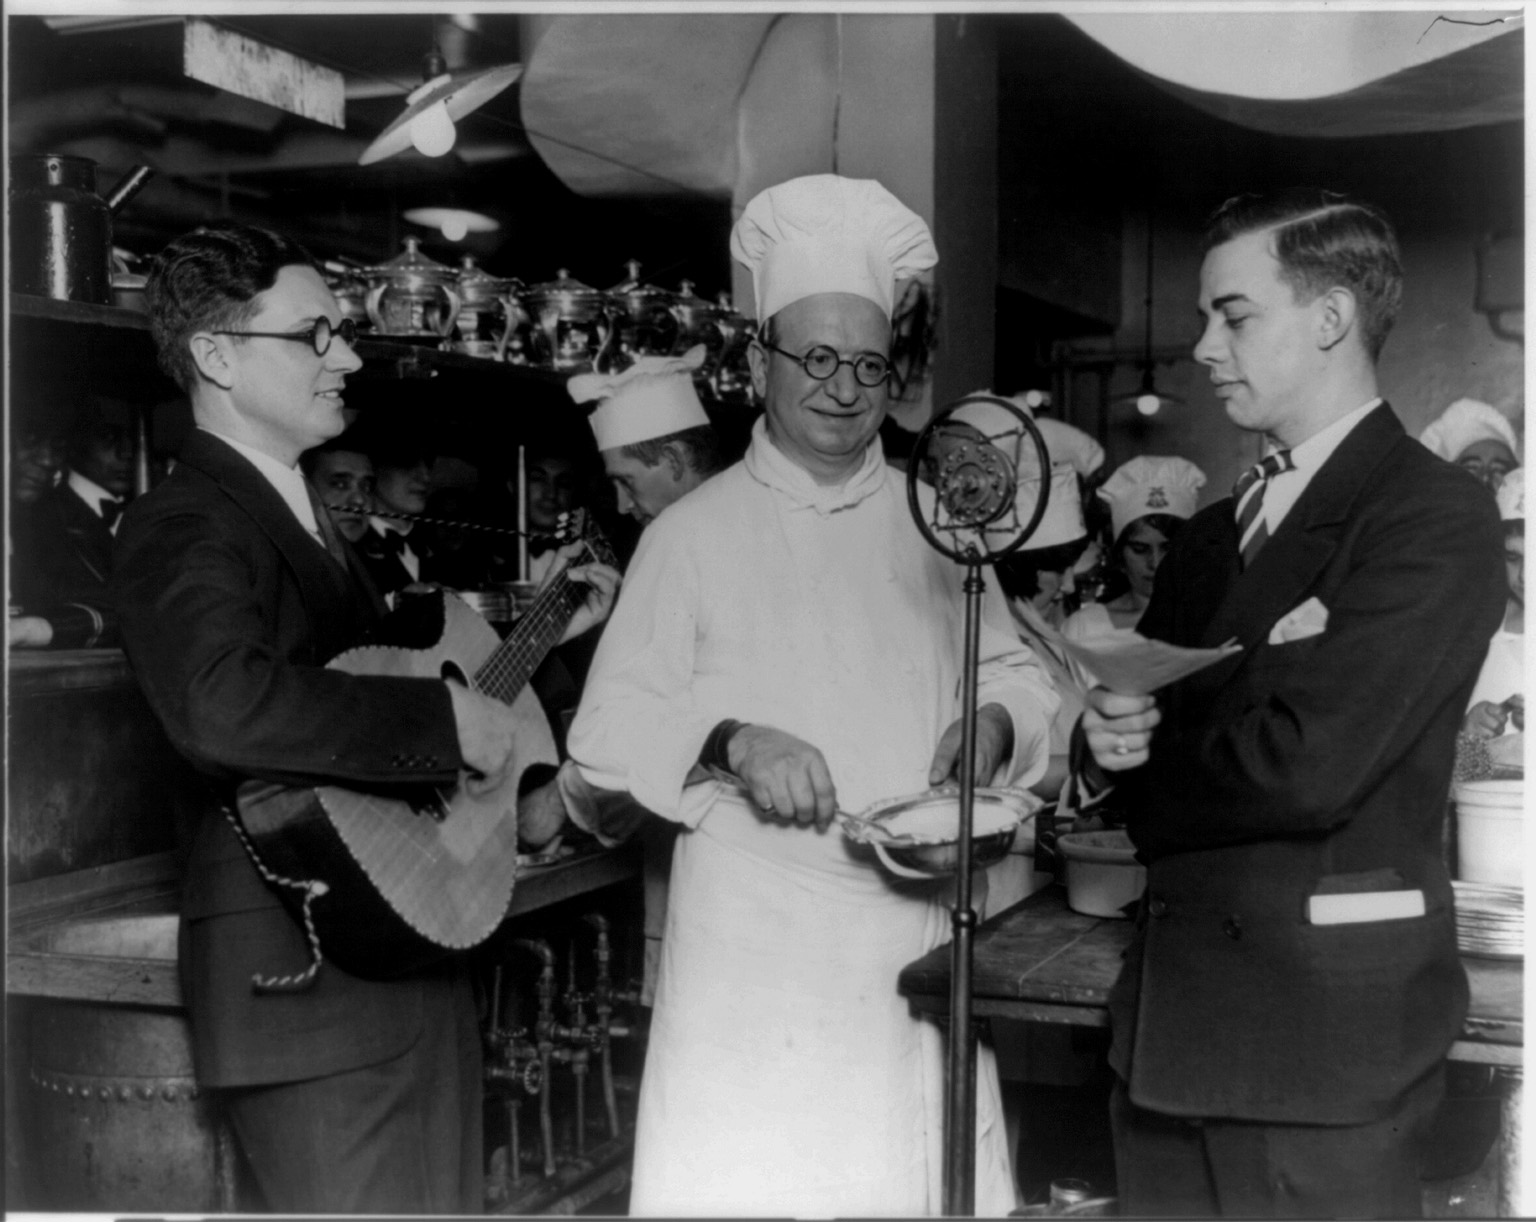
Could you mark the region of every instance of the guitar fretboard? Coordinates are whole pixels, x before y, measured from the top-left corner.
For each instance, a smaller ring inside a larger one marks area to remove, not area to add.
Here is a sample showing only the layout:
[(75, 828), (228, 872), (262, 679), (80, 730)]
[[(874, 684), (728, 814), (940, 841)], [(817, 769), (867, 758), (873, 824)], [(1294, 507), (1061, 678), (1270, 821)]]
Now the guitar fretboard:
[[(563, 569), (556, 579), (540, 591), (508, 636), (476, 674), (475, 681), (479, 690), (509, 704), (527, 683), (533, 672), (556, 643), (586, 596), (586, 586), (569, 579)], [(581, 540), (591, 559), (617, 568), (617, 559), (595, 526), (587, 525)]]

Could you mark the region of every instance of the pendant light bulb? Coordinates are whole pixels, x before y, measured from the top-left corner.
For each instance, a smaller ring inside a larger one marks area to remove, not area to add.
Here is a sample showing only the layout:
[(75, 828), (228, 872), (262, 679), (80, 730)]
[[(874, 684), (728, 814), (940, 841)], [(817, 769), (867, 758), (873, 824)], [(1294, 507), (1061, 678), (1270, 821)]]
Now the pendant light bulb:
[(445, 99), (440, 99), (410, 120), (409, 128), (412, 145), (426, 157), (440, 157), (453, 148), (456, 137), (456, 129), (448, 113)]
[(461, 215), (451, 215), (445, 217), (440, 226), (441, 233), (446, 240), (455, 243), (464, 239), (468, 232), (468, 225), (466, 219)]
[(1136, 409), (1141, 415), (1151, 417), (1159, 411), (1161, 404), (1160, 396), (1150, 392), (1144, 392), (1138, 396), (1135, 402)]

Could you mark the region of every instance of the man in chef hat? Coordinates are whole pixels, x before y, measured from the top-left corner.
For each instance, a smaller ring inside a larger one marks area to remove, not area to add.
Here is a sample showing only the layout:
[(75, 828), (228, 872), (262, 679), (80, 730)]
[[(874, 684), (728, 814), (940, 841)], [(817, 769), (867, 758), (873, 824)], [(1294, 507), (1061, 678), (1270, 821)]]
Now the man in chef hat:
[[(878, 183), (817, 174), (768, 188), (747, 205), (731, 236), (732, 253), (752, 270), (761, 329), (748, 354), (754, 391), (765, 406), (744, 458), (663, 512), (642, 534), (617, 610), (598, 649), (568, 746), (587, 783), (622, 792), (679, 826), (660, 976), (637, 1121), (632, 1214), (888, 1215), (937, 1212), (942, 1205), (944, 1042), (941, 1030), (912, 1016), (894, 986), (901, 967), (945, 941), (949, 913), (932, 889), (899, 889), (831, 824), (835, 813), (914, 793), (954, 774), (960, 736), (962, 570), (926, 544), (908, 512), (903, 478), (884, 463), (877, 435), (888, 405), (892, 308), (898, 284), (937, 263), (927, 224)], [(977, 775), (1026, 786), (1044, 771), (1056, 697), (1034, 658), (1013, 634), (1002, 596), (992, 587), (982, 615)], [(976, 1212), (1002, 1215), (1016, 1205), (991, 1054), (983, 1049), (978, 1078)]]
[(679, 357), (642, 356), (619, 374), (579, 374), (567, 383), (568, 392), (577, 404), (599, 401), (588, 420), (606, 471), (615, 488), (618, 509), (645, 526), (660, 512), (723, 467), (718, 439), (697, 395), (691, 375), (702, 366), (706, 353), (705, 345), (697, 345)]
[(1490, 490), (1496, 490), (1506, 474), (1521, 465), (1519, 457), (1520, 447), (1513, 427), (1508, 418), (1487, 403), (1465, 397), (1454, 402), (1420, 434), (1419, 440), (1437, 455), (1470, 471)]

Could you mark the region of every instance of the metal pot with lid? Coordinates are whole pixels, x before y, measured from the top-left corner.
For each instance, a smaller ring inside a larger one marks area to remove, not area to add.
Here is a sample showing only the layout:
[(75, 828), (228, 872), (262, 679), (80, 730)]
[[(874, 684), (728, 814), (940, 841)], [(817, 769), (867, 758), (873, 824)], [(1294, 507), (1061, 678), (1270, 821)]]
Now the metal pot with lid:
[(717, 397), (723, 402), (745, 404), (750, 401), (750, 368), (747, 353), (756, 323), (735, 311), (729, 292), (722, 290), (716, 299), (721, 312), (714, 322), (721, 335), (722, 345), (711, 375), (713, 387)]
[(419, 252), (419, 238), (408, 236), (404, 239), (405, 250), (393, 259), (362, 270), (371, 285), (364, 305), (377, 333), (394, 336), (443, 338), (451, 333), (460, 311), (461, 303), (458, 287), (458, 270), (437, 262)]
[(59, 154), (12, 156), (9, 167), (10, 286), (18, 292), (58, 299), (105, 304), (112, 303), (112, 218), (156, 172), (146, 165), (133, 168), (104, 199), (96, 192), (95, 173), (97, 163), (89, 158)]
[(452, 349), (466, 354), (500, 360), (505, 358), (512, 330), (521, 322), (526, 325), (527, 317), (516, 300), (522, 286), (518, 279), (497, 276), (478, 266), (475, 256), (466, 253), (461, 259), (457, 277), (460, 309), (457, 321), (458, 338)]
[(560, 268), (555, 280), (532, 286), (522, 298), (532, 321), (531, 338), (534, 364), (564, 372), (605, 370), (613, 331), (607, 294), (571, 278), (567, 269)]
[(325, 282), (335, 298), (344, 318), (349, 318), (362, 329), (370, 328), (372, 324), (366, 306), (369, 284), (362, 270), (354, 264), (336, 260), (326, 260), (323, 264)]
[(708, 353), (704, 369), (714, 369), (724, 346), (724, 337), (718, 323), (726, 312), (720, 305), (696, 295), (692, 281), (684, 279), (680, 284), (672, 310), (679, 329), (675, 350), (681, 353), (698, 344), (704, 344)]
[(627, 366), (640, 356), (671, 354), (676, 346), (679, 327), (672, 308), (677, 299), (674, 293), (656, 286), (643, 284), (640, 279), (641, 263), (632, 259), (626, 262), (627, 278), (608, 290), (616, 346), (615, 362)]

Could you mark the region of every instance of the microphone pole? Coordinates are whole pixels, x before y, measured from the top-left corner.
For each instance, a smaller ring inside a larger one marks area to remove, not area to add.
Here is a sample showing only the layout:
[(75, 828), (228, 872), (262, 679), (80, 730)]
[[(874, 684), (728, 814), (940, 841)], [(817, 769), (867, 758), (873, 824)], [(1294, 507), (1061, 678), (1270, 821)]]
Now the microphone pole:
[[(981, 570), (1017, 550), (1034, 532), (1045, 512), (1050, 482), (1049, 453), (1034, 421), (1007, 399), (974, 394), (952, 404), (933, 417), (915, 442), (908, 469), (908, 506), (928, 544), (966, 568), (962, 670), (958, 862), (952, 922), (950, 1011), (944, 1134), (945, 1144), (943, 1210), (948, 1217), (970, 1217), (975, 1213), (975, 1128), (977, 1037), (972, 1011), (973, 942), (978, 919), (971, 902), (980, 622), (985, 585)], [(1041, 475), (1040, 494), (1026, 523), (1020, 521), (1016, 501), (1025, 440), (1032, 442)], [(919, 475), (931, 467), (934, 488), (931, 519), (918, 492)], [(988, 536), (1001, 534), (1006, 541), (994, 547)]]

